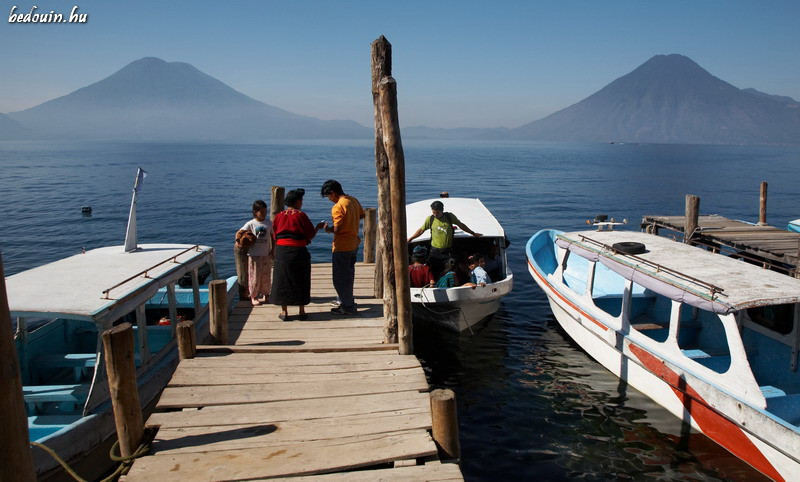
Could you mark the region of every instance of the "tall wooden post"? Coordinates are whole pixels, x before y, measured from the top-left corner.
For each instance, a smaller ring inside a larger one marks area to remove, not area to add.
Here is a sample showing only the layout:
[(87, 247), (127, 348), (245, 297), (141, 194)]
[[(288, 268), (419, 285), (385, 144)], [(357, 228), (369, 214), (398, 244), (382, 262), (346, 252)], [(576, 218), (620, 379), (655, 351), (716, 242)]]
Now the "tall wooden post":
[(228, 323), (227, 300), (227, 284), (225, 280), (214, 280), (209, 283), (208, 291), (209, 297), (209, 311), (210, 333), (212, 340), (212, 344), (223, 345), (228, 345)]
[(431, 392), (430, 397), (432, 420), (432, 436), (439, 450), (440, 458), (444, 460), (460, 458), (460, 446), (455, 395), (453, 391), (449, 389), (438, 389)]
[(689, 244), (699, 225), (699, 213), (700, 197), (693, 195), (686, 195), (685, 202), (684, 236), (684, 243)]
[(366, 211), (364, 223), (364, 250), (363, 255), (365, 263), (375, 263), (376, 238), (377, 228), (377, 217), (375, 208), (367, 208)]
[(30, 450), (26, 410), (23, 395), (19, 361), (13, 337), (12, 322), (10, 314), (1, 254), (0, 256), (0, 361), (0, 411), (0, 434), (0, 467), (2, 467), (3, 479), (23, 481), (35, 481), (36, 477)]
[(758, 225), (767, 225), (767, 182), (762, 180), (760, 187), (759, 212), (759, 218)]
[(271, 199), (270, 216), (270, 220), (274, 220), (275, 216), (279, 213), (284, 210), (285, 191), (284, 187), (278, 186), (271, 186)]
[(413, 331), (411, 315), (410, 285), (408, 273), (408, 265), (407, 236), (405, 206), (405, 163), (398, 117), (396, 81), (391, 77), (384, 77), (379, 84), (379, 100), (383, 133), (383, 141), (390, 167), (390, 182), (394, 271), (395, 289), (397, 301), (397, 314), (399, 353), (407, 355), (413, 354)]
[(377, 247), (375, 272), (381, 277), (381, 284), (375, 288), (375, 296), (383, 299), (384, 307), (384, 341), (395, 344), (398, 340), (397, 329), (397, 300), (395, 295), (393, 250), (390, 193), (390, 182), (389, 163), (383, 143), (383, 127), (380, 109), (378, 85), (383, 77), (391, 76), (391, 45), (383, 35), (371, 43), (371, 56), (372, 90), (374, 109), (375, 135), (375, 150), (378, 204), (378, 228)]
[(130, 323), (123, 323), (102, 333), (102, 339), (104, 347), (106, 368), (121, 456), (126, 457), (132, 455), (137, 449), (142, 440), (144, 431), (143, 418), (136, 378), (133, 329)]

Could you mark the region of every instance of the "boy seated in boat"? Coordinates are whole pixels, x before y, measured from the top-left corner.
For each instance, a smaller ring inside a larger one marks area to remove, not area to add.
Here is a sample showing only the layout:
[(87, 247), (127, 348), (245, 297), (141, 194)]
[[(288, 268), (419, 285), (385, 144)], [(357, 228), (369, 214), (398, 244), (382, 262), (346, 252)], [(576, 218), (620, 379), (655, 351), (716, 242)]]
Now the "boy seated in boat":
[(491, 282), (491, 280), (483, 267), (485, 264), (485, 256), (479, 253), (477, 253), (470, 256), (467, 260), (470, 271), (470, 281), (464, 284), (463, 286), (485, 286)]
[(412, 255), (412, 263), (408, 266), (410, 281), (410, 286), (413, 288), (425, 287), (434, 285), (434, 278), (429, 266), (425, 265), (423, 262), (427, 257), (427, 249), (423, 246), (419, 245), (414, 248)]

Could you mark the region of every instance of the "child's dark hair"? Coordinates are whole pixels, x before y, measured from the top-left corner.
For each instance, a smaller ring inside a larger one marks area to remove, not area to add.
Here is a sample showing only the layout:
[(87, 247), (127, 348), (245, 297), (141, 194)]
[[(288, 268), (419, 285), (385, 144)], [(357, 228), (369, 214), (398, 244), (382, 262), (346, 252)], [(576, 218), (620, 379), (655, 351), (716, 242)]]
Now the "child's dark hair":
[(468, 264), (476, 264), (480, 262), (481, 260), (486, 259), (484, 255), (479, 253), (475, 253), (468, 258)]
[(455, 258), (449, 258), (445, 261), (444, 266), (444, 270), (445, 274), (447, 272), (454, 271), (458, 264)]
[(252, 211), (254, 215), (261, 209), (266, 208), (268, 208), (267, 207), (266, 203), (262, 200), (257, 200), (253, 203), (252, 207)]

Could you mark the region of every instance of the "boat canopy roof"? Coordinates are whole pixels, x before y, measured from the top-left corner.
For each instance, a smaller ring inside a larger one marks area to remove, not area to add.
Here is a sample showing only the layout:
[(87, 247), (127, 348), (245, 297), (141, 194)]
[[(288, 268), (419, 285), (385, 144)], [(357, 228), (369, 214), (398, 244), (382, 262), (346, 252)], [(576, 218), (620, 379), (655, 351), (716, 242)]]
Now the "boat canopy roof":
[[(444, 211), (452, 213), (464, 224), (470, 229), (487, 237), (505, 237), (503, 228), (481, 201), (476, 198), (431, 198), (406, 205), (407, 229), (407, 238), (418, 230), (432, 214), (430, 205), (435, 201), (441, 201), (444, 205)], [(454, 237), (471, 237), (455, 225)], [(430, 239), (430, 230), (428, 230), (415, 240), (424, 241)]]
[(95, 249), (13, 275), (5, 279), (11, 315), (15, 317), (63, 317), (86, 320), (109, 326), (116, 319), (126, 314), (155, 295), (158, 289), (180, 279), (183, 275), (206, 262), (212, 255), (213, 249), (209, 247), (178, 244), (144, 244), (136, 251), (125, 253), (123, 245)]
[[(623, 231), (584, 231), (559, 234), (555, 243), (583, 257), (600, 262), (614, 271), (644, 287), (675, 300), (682, 301), (699, 308), (720, 313), (729, 313), (752, 307), (800, 302), (800, 280), (738, 260), (654, 235), (639, 232)], [(632, 256), (619, 253), (610, 248), (613, 244), (626, 242), (643, 243), (646, 249), (644, 253)]]

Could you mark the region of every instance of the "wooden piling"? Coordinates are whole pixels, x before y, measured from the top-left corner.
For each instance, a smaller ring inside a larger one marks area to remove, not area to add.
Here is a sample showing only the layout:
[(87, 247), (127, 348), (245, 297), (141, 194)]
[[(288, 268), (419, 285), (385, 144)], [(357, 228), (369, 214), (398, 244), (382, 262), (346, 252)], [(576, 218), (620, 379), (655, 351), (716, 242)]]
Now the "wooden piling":
[(365, 210), (364, 231), (364, 248), (363, 255), (365, 263), (375, 263), (376, 238), (377, 226), (377, 217), (375, 208), (368, 208)]
[(397, 300), (395, 295), (393, 251), (389, 161), (383, 144), (383, 128), (379, 98), (379, 83), (385, 77), (391, 76), (391, 45), (383, 35), (371, 43), (371, 65), (375, 131), (375, 150), (378, 204), (378, 230), (376, 256), (376, 276), (375, 297), (383, 300), (384, 322), (384, 341), (388, 343), (397, 343), (398, 339), (397, 312)]
[(686, 195), (685, 202), (684, 236), (684, 243), (690, 243), (691, 238), (694, 237), (696, 231), (699, 225), (698, 221), (699, 213), (700, 197), (693, 195)]
[(248, 281), (249, 271), (246, 251), (242, 250), (238, 246), (234, 245), (234, 257), (237, 276), (238, 290), (240, 300), (248, 300), (249, 296)]
[(767, 225), (767, 218), (766, 214), (767, 210), (767, 182), (762, 180), (760, 187), (759, 210), (759, 218), (758, 225)]
[(195, 358), (196, 354), (196, 336), (193, 320), (185, 320), (178, 323), (177, 328), (177, 341), (180, 360)]
[(102, 333), (108, 383), (110, 392), (121, 456), (126, 457), (132, 455), (137, 449), (142, 441), (144, 430), (143, 419), (136, 378), (133, 329), (130, 323), (123, 323)]
[(392, 227), (392, 233), (395, 289), (397, 302), (397, 316), (399, 353), (407, 355), (413, 354), (413, 331), (411, 315), (410, 285), (408, 271), (407, 233), (405, 207), (405, 166), (398, 115), (396, 81), (391, 77), (385, 77), (379, 84), (379, 103), (381, 115), (384, 148), (389, 160)]
[(25, 404), (23, 395), (19, 361), (13, 337), (12, 324), (7, 296), (2, 260), (0, 256), (0, 359), (2, 363), (0, 370), (0, 415), (0, 431), (3, 435), (0, 439), (0, 466), (3, 472), (3, 479), (23, 481), (36, 481), (35, 472), (29, 446), (29, 437)]
[(284, 210), (285, 191), (284, 187), (278, 186), (271, 186), (271, 199), (270, 216), (270, 220), (274, 220), (275, 216), (279, 213)]
[(208, 293), (210, 332), (212, 339), (211, 343), (218, 345), (228, 345), (228, 323), (227, 300), (227, 284), (225, 280), (214, 280), (209, 283)]
[(459, 433), (455, 395), (453, 391), (449, 389), (438, 389), (432, 391), (430, 395), (432, 422), (432, 436), (439, 450), (439, 455), (442, 460), (454, 459), (460, 459), (460, 450)]

